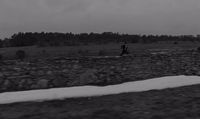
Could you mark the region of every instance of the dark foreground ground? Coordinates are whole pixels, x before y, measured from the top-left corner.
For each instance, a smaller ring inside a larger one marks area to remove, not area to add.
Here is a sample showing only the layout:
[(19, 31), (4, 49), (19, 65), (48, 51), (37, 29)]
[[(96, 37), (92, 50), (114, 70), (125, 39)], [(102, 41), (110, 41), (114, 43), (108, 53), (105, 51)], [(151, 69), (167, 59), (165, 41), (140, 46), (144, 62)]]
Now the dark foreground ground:
[(4, 105), (0, 105), (0, 119), (200, 119), (200, 85), (194, 85), (196, 86), (191, 86), (172, 89), (159, 90), (161, 91), (156, 90), (138, 93), (131, 93), (107, 96), (88, 98), (71, 99), (43, 102), (37, 103), (39, 102), (20, 103), (16, 104)]

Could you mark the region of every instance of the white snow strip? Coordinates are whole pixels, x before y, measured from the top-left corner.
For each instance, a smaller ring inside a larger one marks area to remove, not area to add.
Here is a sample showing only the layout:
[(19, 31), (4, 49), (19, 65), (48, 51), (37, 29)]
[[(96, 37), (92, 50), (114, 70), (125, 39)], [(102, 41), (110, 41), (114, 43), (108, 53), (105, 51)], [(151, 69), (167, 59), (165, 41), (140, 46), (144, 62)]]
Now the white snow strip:
[(162, 54), (168, 54), (170, 52), (166, 52), (162, 51), (164, 52), (154, 52), (150, 53), (153, 55)]
[(119, 58), (123, 56), (90, 56), (90, 58), (94, 58), (98, 59), (105, 58)]
[(6, 104), (19, 102), (40, 101), (55, 100), (59, 99), (72, 98), (86, 97), (97, 96), (107, 95), (124, 93), (131, 92), (139, 92), (151, 90), (156, 89), (160, 90), (161, 89), (172, 88), (191, 85), (200, 84), (200, 77), (196, 76), (168, 76), (170, 77), (165, 77), (152, 79), (141, 81), (130, 82), (117, 85), (105, 86), (106, 87), (88, 86), (73, 87), (61, 88), (50, 89), (40, 90), (25, 91), (17, 92), (13, 92), (1, 93), (0, 96), (0, 104)]

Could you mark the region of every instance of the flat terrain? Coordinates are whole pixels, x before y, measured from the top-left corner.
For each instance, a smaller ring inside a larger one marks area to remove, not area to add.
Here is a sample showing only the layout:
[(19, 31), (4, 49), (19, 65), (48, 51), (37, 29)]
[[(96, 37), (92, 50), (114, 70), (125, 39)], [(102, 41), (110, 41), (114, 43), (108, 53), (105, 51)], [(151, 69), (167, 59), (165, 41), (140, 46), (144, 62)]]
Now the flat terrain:
[[(11, 59), (15, 58), (15, 52), (18, 50), (24, 50), (27, 54), (28, 58), (43, 58), (59, 56), (67, 56), (71, 57), (84, 56), (89, 56), (108, 55), (119, 55), (121, 51), (120, 46), (122, 44), (106, 44), (102, 45), (94, 45), (78, 46), (74, 46), (54, 47), (39, 47), (35, 46), (25, 47), (19, 47), (1, 48), (0, 50), (0, 54), (2, 54), (5, 59)], [(136, 52), (143, 52), (144, 50), (155, 49), (188, 49), (195, 48), (200, 46), (200, 43), (198, 42), (178, 42), (178, 44), (174, 44), (173, 42), (159, 42), (161, 43), (142, 44), (139, 43), (135, 44), (128, 44), (129, 50), (131, 54), (134, 54)]]
[(42, 102), (22, 103), (6, 105), (0, 105), (0, 118), (3, 119), (195, 119), (200, 118), (200, 84), (195, 86), (184, 87), (172, 89), (159, 90), (161, 91), (155, 90), (138, 93), (131, 93), (107, 96), (88, 98), (71, 99)]

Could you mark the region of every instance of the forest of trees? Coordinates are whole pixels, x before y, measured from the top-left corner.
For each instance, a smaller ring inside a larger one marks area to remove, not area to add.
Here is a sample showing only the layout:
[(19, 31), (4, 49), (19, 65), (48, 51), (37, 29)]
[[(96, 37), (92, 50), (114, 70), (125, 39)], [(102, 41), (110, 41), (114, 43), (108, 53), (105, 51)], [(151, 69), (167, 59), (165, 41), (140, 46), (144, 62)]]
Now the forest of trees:
[(97, 44), (116, 43), (124, 42), (131, 43), (154, 43), (160, 41), (172, 41), (176, 42), (181, 41), (189, 41), (193, 42), (196, 41), (200, 41), (200, 37), (199, 35), (195, 36), (191, 35), (173, 36), (165, 35), (138, 35), (122, 34), (109, 32), (99, 33), (83, 33), (79, 34), (67, 33), (50, 33), (52, 32), (47, 33), (43, 32), (39, 33), (26, 32), (26, 33), (19, 32), (19, 33), (13, 35), (9, 38), (6, 38), (2, 40), (0, 40), (0, 47), (15, 47), (28, 46), (32, 46), (34, 45), (42, 47), (47, 46), (69, 46), (80, 45)]

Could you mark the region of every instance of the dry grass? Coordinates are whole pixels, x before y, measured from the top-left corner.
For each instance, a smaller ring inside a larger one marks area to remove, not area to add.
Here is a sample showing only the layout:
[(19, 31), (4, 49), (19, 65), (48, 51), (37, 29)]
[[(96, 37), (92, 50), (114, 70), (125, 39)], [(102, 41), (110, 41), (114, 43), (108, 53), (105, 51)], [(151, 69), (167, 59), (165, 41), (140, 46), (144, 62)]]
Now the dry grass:
[[(1, 48), (0, 50), (0, 54), (2, 54), (4, 58), (9, 59), (11, 59), (15, 58), (15, 52), (18, 50), (23, 50), (27, 53), (29, 58), (38, 58), (45, 57), (64, 56), (75, 56), (98, 55), (102, 55), (101, 51), (102, 52), (106, 52), (106, 55), (119, 55), (121, 51), (120, 46), (120, 44), (107, 44), (103, 45), (96, 45), (78, 46), (74, 46), (54, 47), (38, 47), (34, 46), (26, 47), (19, 47)], [(132, 54), (133, 53), (137, 51), (141, 51), (149, 49), (186, 49), (195, 48), (200, 46), (200, 43), (184, 42), (180, 42), (177, 44), (176, 45), (172, 42), (163, 42), (163, 43), (143, 44), (128, 44), (129, 50)]]

